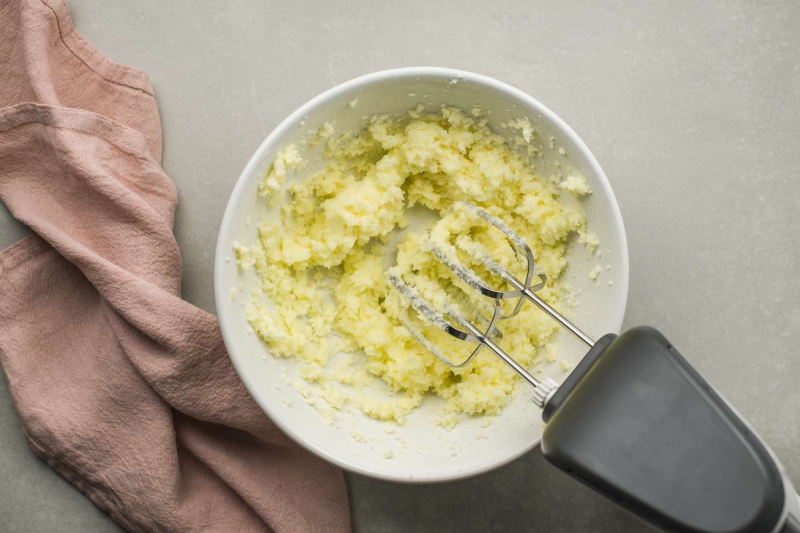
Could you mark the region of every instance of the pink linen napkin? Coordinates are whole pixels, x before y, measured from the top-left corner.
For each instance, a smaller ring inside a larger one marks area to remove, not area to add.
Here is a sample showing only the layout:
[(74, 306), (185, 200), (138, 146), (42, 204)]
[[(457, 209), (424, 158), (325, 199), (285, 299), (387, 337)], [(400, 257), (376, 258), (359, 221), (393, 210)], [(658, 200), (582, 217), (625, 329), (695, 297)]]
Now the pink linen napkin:
[(178, 195), (161, 167), (161, 133), (155, 98), (146, 74), (108, 61), (76, 33), (63, 0), (0, 0), (0, 198), (13, 215), (36, 233), (0, 253), (0, 358), (26, 435), (34, 452), (129, 531), (226, 531), (344, 532), (350, 528), (347, 498), (341, 471), (305, 452), (278, 431), (249, 397), (226, 355), (216, 318), (180, 299), (181, 259), (171, 228)]

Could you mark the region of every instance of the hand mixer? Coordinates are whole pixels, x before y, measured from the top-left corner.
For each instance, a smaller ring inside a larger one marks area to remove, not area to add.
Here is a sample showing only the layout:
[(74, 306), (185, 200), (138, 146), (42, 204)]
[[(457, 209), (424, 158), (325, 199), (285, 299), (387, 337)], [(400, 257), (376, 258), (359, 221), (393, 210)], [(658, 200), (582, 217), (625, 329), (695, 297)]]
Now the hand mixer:
[[(636, 327), (618, 335), (608, 333), (595, 342), (535, 294), (546, 284), (545, 274), (536, 271), (532, 250), (509, 226), (476, 205), (461, 203), (458, 208), (467, 210), (503, 233), (527, 264), (524, 282), (490, 257), (484, 248), (464, 235), (456, 239), (458, 247), (502, 285), (494, 286), (452, 253), (432, 243), (428, 251), (468, 285), (494, 303), (491, 319), (469, 320), (455, 305), (437, 309), (422, 297), (394, 268), (389, 270), (389, 283), (424, 322), (476, 347), (464, 361), (454, 363), (410, 321), (403, 321), (410, 333), (448, 367), (463, 367), (483, 348), (489, 349), (533, 387), (533, 402), (542, 409), (545, 426), (540, 447), (547, 461), (663, 531), (702, 533), (800, 533), (800, 500), (778, 460), (756, 433), (719, 394), (684, 359), (665, 337), (651, 327)], [(553, 379), (538, 380), (494, 342), (502, 337), (496, 325), (519, 312), (525, 300), (529, 300), (588, 346), (590, 350), (560, 386)], [(509, 314), (504, 311), (502, 301), (515, 303)]]

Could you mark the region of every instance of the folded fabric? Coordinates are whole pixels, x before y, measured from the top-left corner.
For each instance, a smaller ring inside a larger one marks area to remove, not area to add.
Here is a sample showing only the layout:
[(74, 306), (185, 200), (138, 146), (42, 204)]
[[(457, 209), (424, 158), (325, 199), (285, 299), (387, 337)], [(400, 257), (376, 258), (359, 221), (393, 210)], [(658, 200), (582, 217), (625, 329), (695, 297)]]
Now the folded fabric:
[(216, 318), (180, 299), (181, 259), (171, 228), (178, 195), (160, 166), (161, 131), (154, 93), (144, 73), (108, 61), (76, 33), (63, 0), (0, 0), (0, 199), (15, 217), (36, 233), (0, 253), (0, 359), (26, 435), (34, 452), (130, 531), (270, 531), (339, 532), (351, 529), (342, 472), (299, 448), (275, 428), (246, 393), (226, 354)]

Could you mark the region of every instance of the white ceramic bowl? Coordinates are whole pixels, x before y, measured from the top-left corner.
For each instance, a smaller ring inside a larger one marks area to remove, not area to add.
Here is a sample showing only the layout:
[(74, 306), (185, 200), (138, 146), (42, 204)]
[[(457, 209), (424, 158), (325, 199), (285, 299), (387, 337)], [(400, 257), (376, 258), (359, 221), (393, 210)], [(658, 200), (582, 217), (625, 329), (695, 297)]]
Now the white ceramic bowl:
[[(233, 258), (232, 242), (251, 243), (256, 240), (256, 224), (262, 213), (264, 203), (257, 198), (258, 183), (278, 150), (289, 143), (297, 142), (326, 121), (335, 119), (337, 131), (360, 128), (365, 114), (405, 112), (421, 103), (432, 110), (443, 104), (469, 109), (478, 104), (489, 110), (490, 125), (502, 134), (501, 123), (524, 115), (530, 119), (540, 136), (553, 137), (553, 148), (545, 141), (544, 164), (538, 169), (546, 175), (559, 163), (586, 178), (594, 193), (580, 201), (590, 228), (600, 239), (601, 258), (590, 256), (583, 245), (573, 245), (568, 255), (569, 266), (565, 276), (579, 293), (579, 303), (572, 317), (581, 328), (595, 338), (609, 332), (620, 332), (628, 291), (628, 262), (626, 238), (620, 211), (606, 176), (584, 143), (559, 117), (532, 97), (504, 83), (472, 73), (440, 68), (405, 68), (374, 73), (346, 82), (312, 99), (285, 119), (261, 144), (238, 179), (227, 206), (220, 229), (215, 260), (215, 298), (224, 341), (237, 372), (260, 408), (290, 437), (320, 457), (350, 471), (382, 479), (403, 482), (441, 482), (475, 475), (506, 464), (538, 445), (543, 429), (540, 411), (531, 404), (529, 392), (523, 385), (514, 399), (488, 427), (482, 418), (467, 419), (448, 432), (435, 423), (441, 403), (432, 397), (392, 434), (385, 433), (386, 424), (357, 414), (340, 416), (332, 425), (322, 419), (281, 376), (284, 371), (290, 378), (296, 375), (296, 361), (271, 357), (265, 344), (250, 329), (245, 317), (244, 300), (231, 298), (231, 290), (243, 283), (245, 296), (255, 275), (239, 271)], [(561, 357), (574, 364), (585, 354), (585, 347), (562, 331), (559, 337)], [(561, 382), (566, 376), (557, 364), (548, 366), (546, 374)], [(587, 274), (599, 263), (604, 269), (598, 281), (591, 280)], [(359, 101), (354, 109), (347, 104), (357, 97)], [(576, 201), (564, 193), (565, 201)]]

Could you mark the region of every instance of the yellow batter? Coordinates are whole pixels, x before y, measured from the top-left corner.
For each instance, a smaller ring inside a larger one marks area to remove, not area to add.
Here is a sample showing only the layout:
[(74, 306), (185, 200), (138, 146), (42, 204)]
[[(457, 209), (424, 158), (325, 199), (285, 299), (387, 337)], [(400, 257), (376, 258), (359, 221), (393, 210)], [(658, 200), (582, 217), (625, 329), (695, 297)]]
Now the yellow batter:
[[(252, 247), (235, 246), (240, 267), (255, 269), (262, 283), (248, 305), (248, 321), (276, 356), (297, 358), (301, 363), (301, 376), (328, 405), (317, 407), (324, 416), (350, 405), (377, 419), (400, 421), (430, 393), (445, 399), (444, 412), (451, 425), (458, 413), (494, 415), (509, 401), (518, 377), (503, 363), (486, 351), (464, 369), (451, 370), (434, 357), (401, 325), (400, 318), (415, 315), (387, 281), (386, 267), (391, 266), (429, 300), (441, 301), (464, 286), (426, 250), (427, 231), (404, 231), (396, 248), (387, 244), (406, 224), (406, 210), (415, 205), (435, 211), (441, 219), (433, 230), (444, 240), (448, 234), (469, 234), (500, 261), (510, 265), (514, 258), (507, 243), (452, 206), (460, 200), (477, 204), (509, 224), (533, 248), (537, 266), (547, 274), (549, 284), (539, 293), (558, 309), (567, 291), (557, 280), (566, 266), (565, 251), (567, 238), (576, 231), (588, 246), (596, 247), (597, 238), (587, 231), (583, 213), (560, 204), (558, 187), (534, 175), (530, 158), (536, 149), (522, 151), (488, 128), (483, 118), (445, 107), (436, 113), (372, 117), (363, 132), (335, 136), (331, 124), (326, 124), (323, 168), (305, 179), (292, 181), (290, 172), (303, 164), (298, 148), (291, 144), (278, 154), (259, 191), (273, 205), (280, 205), (279, 212), (264, 216), (259, 226), (259, 239)], [(546, 357), (545, 347), (558, 326), (529, 304), (516, 318), (502, 322), (502, 346), (527, 368)], [(464, 353), (464, 346), (432, 326), (422, 327), (444, 352)], [(527, 121), (521, 130), (526, 144), (535, 141), (536, 133)], [(390, 390), (382, 392), (369, 384), (371, 375), (382, 379)]]

